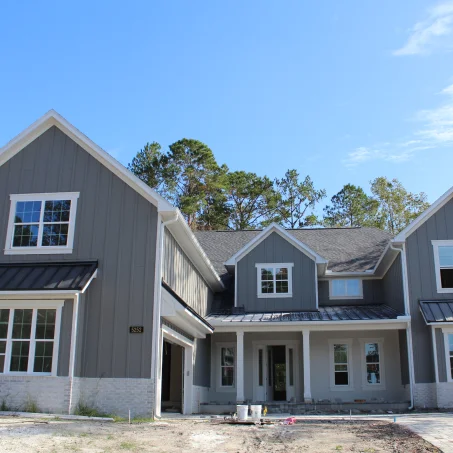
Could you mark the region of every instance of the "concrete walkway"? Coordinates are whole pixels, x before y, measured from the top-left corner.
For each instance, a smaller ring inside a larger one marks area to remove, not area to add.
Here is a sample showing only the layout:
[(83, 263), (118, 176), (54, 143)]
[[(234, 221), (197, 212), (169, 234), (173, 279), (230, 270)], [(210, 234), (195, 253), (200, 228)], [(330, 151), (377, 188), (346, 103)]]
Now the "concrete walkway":
[(453, 414), (439, 415), (435, 415), (397, 416), (397, 423), (408, 428), (429, 442), (443, 451), (443, 453), (453, 453)]

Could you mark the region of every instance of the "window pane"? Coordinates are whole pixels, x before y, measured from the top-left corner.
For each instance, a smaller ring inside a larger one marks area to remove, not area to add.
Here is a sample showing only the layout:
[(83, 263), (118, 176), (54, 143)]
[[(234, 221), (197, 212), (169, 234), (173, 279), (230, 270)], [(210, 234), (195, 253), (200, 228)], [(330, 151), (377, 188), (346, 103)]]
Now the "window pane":
[(32, 315), (33, 309), (14, 309), (14, 317), (12, 333), (12, 338), (17, 339), (29, 339), (31, 332)]
[(448, 266), (453, 266), (453, 246), (440, 246), (438, 247), (439, 255), (439, 263), (441, 267)]
[(41, 203), (40, 201), (36, 201), (32, 202), (17, 202), (16, 205), (15, 219), (15, 223), (32, 223), (39, 222), (40, 219)]
[(5, 354), (6, 352), (6, 341), (0, 341), (0, 354)]
[(69, 224), (45, 224), (43, 230), (42, 246), (67, 246), (67, 239)]
[(36, 342), (35, 351), (35, 358), (33, 372), (42, 372), (51, 373), (52, 369), (53, 342)]
[(288, 293), (288, 281), (276, 281), (276, 293)]
[(274, 291), (274, 283), (271, 281), (263, 281), (261, 284), (261, 289), (262, 293), (273, 293)]
[(222, 348), (221, 351), (221, 365), (224, 366), (234, 366), (234, 349), (232, 348)]
[(373, 384), (379, 384), (380, 382), (380, 368), (379, 364), (367, 364), (367, 379), (368, 383)]
[(55, 200), (51, 201), (46, 201), (45, 204), (44, 214), (43, 218), (44, 222), (67, 222), (69, 221), (71, 202), (70, 200)]
[(347, 345), (345, 344), (335, 344), (334, 347), (334, 363), (347, 363)]
[(345, 294), (345, 281), (343, 280), (335, 279), (337, 280), (332, 280), (332, 296), (337, 297), (344, 296)]
[(453, 269), (440, 269), (441, 281), (441, 287), (444, 288), (453, 288)]
[(379, 348), (377, 343), (366, 343), (365, 346), (366, 362), (369, 363), (374, 363), (379, 362)]
[(273, 269), (271, 268), (265, 268), (261, 269), (261, 280), (273, 280)]
[(288, 269), (286, 268), (276, 268), (276, 280), (288, 280)]
[(54, 339), (55, 323), (56, 310), (50, 309), (39, 309), (37, 312), (37, 320), (35, 338), (38, 339)]
[(38, 232), (38, 225), (16, 225), (14, 228), (13, 247), (28, 247), (37, 246)]
[(453, 334), (449, 334), (448, 337), (449, 343), (449, 347), (450, 355), (453, 354)]
[(348, 385), (348, 373), (346, 372), (336, 372), (335, 375), (335, 385)]
[(0, 373), (3, 373), (4, 371), (4, 367), (5, 357), (4, 355), (0, 355)]
[(8, 325), (10, 309), (0, 309), (0, 338), (5, 338), (7, 337)]
[(232, 367), (222, 367), (222, 386), (232, 386), (234, 382), (234, 368)]
[(348, 365), (346, 364), (342, 365), (335, 365), (335, 369), (336, 373), (338, 371), (348, 371)]
[(258, 356), (259, 377), (259, 386), (263, 386), (263, 350), (259, 348), (258, 352), (259, 358)]
[(29, 341), (13, 341), (12, 344), (11, 358), (10, 371), (15, 372), (27, 372), (28, 365), (29, 345), (30, 345)]
[(360, 280), (356, 279), (347, 279), (346, 282), (346, 293), (347, 295), (352, 297), (356, 296), (360, 296)]

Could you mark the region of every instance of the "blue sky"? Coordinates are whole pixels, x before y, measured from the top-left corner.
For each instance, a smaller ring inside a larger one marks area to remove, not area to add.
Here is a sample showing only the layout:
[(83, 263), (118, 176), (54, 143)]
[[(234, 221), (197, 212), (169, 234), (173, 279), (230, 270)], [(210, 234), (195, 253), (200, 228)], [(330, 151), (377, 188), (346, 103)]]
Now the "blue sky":
[(153, 1), (18, 1), (2, 0), (0, 12), (0, 146), (5, 143), (52, 107), (125, 165), (147, 141), (158, 141), (165, 147), (183, 137), (199, 139), (211, 147), (219, 163), (226, 163), (231, 170), (242, 169), (277, 178), (289, 168), (295, 168), (303, 175), (309, 174), (319, 188), (326, 188), (329, 198), (349, 182), (368, 188), (370, 180), (380, 175), (400, 179), (410, 191), (425, 191), (432, 202), (453, 184), (453, 2), (409, 1), (309, 0)]

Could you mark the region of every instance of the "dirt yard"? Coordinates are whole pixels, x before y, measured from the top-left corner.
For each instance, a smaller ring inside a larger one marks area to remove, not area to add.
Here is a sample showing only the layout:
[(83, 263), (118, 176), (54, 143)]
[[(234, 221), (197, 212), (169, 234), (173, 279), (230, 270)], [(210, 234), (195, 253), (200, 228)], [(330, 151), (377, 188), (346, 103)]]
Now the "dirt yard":
[(94, 452), (216, 452), (314, 452), (441, 452), (411, 432), (398, 425), (382, 421), (300, 421), (291, 427), (278, 424), (267, 426), (245, 426), (217, 424), (208, 420), (192, 421), (165, 421), (138, 424), (53, 420), (0, 417), (0, 452), (7, 452)]

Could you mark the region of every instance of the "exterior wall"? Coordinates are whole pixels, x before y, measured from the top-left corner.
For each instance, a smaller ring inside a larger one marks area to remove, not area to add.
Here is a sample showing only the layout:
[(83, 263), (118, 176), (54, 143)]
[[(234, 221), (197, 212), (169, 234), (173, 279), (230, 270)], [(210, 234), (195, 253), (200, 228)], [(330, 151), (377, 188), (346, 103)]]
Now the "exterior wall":
[[(83, 297), (79, 327), (81, 349), (77, 369), (78, 375), (86, 377), (150, 378), (151, 365), (152, 318), (155, 266), (157, 223), (157, 209), (101, 164), (56, 127), (52, 127), (6, 163), (0, 167), (0, 243), (5, 241), (10, 207), (9, 194), (57, 192), (80, 192), (75, 227), (73, 254), (43, 255), (5, 255), (0, 251), (0, 262), (43, 262), (69, 260), (99, 260), (99, 276), (92, 283)], [(144, 325), (144, 334), (129, 334), (129, 325)], [(66, 374), (67, 365), (62, 357), (59, 361), (59, 373)], [(62, 344), (65, 349), (68, 344), (67, 338)], [(68, 320), (64, 315), (65, 326)]]
[(211, 335), (209, 335), (204, 339), (195, 339), (194, 344), (194, 377), (193, 382), (195, 386), (204, 387), (210, 387), (210, 377), (211, 355)]
[(437, 352), (437, 358), (438, 370), (439, 382), (448, 382), (447, 375), (447, 365), (445, 352), (444, 335), (441, 328), (436, 328), (435, 333)]
[(40, 412), (68, 414), (70, 394), (70, 379), (63, 377), (37, 376), (2, 376), (0, 380), (0, 401), (4, 403), (10, 411), (22, 411), (27, 409), (34, 403)]
[(382, 284), (382, 280), (372, 279), (362, 279), (363, 289), (363, 299), (329, 299), (329, 280), (318, 280), (318, 290), (319, 304), (320, 306), (333, 305), (357, 305), (376, 304), (380, 304), (385, 302), (383, 295)]
[[(290, 311), (311, 310), (316, 310), (316, 293), (315, 262), (283, 238), (278, 233), (272, 233), (237, 263), (237, 306), (244, 306), (246, 311), (255, 312), (266, 312), (286, 310)], [(257, 263), (295, 263), (292, 271), (293, 281), (292, 280), (293, 296), (286, 298), (257, 298)]]
[(381, 281), (383, 298), (382, 302), (397, 310), (401, 313), (405, 313), (404, 299), (403, 282), (401, 258), (399, 253), (396, 258)]
[(413, 342), (415, 381), (418, 384), (435, 382), (433, 352), (430, 327), (425, 324), (419, 309), (419, 301), (425, 299), (432, 299), (439, 300), (452, 299), (453, 294), (437, 294), (432, 240), (442, 240), (453, 239), (453, 201), (449, 201), (445, 206), (440, 209), (408, 237), (406, 241), (410, 310)]
[(201, 316), (206, 316), (210, 311), (213, 299), (213, 293), (196, 268), (184, 252), (170, 232), (166, 228), (165, 232), (164, 251), (163, 280), (189, 305)]
[[(402, 383), (398, 333), (397, 329), (387, 331), (375, 331), (325, 332), (319, 331), (311, 332), (310, 344), (311, 350), (310, 354), (311, 360), (311, 392), (314, 400), (329, 400), (333, 402), (352, 402), (356, 399), (364, 399), (368, 402), (398, 402), (405, 401), (407, 397), (407, 390)], [(352, 359), (350, 376), (352, 376), (352, 390), (331, 390), (330, 383), (330, 377), (331, 367), (329, 351), (329, 339), (352, 339)], [(385, 389), (369, 389), (363, 386), (364, 368), (360, 339), (372, 339), (383, 338)]]
[(152, 414), (153, 402), (153, 387), (151, 379), (143, 379), (91, 378), (74, 378), (73, 389), (72, 405), (70, 409), (70, 413), (74, 413), (79, 402), (98, 409), (100, 412), (127, 417), (129, 409), (131, 410), (131, 417), (144, 416), (149, 416)]
[(60, 376), (69, 376), (69, 366), (71, 346), (72, 327), (73, 315), (73, 300), (65, 300), (62, 311), (60, 335), (59, 344), (59, 351), (57, 375)]

